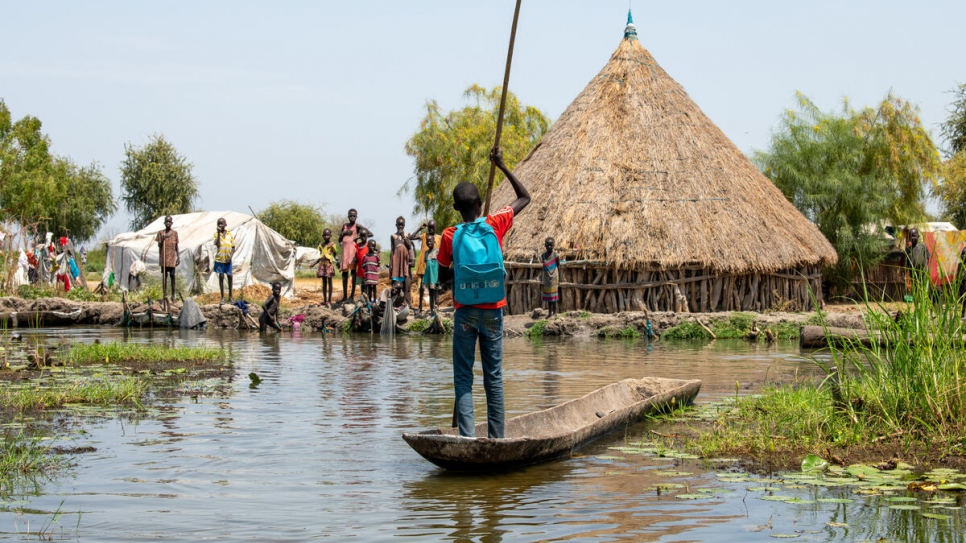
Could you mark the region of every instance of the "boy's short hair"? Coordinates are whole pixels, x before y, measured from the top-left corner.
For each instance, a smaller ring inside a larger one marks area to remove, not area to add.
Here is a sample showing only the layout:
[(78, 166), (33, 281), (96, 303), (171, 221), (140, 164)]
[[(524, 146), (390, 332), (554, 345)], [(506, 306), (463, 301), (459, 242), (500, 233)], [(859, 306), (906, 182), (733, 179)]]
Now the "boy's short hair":
[(467, 182), (459, 182), (453, 190), (454, 209), (459, 210), (469, 209), (476, 205), (482, 205), (482, 201), (477, 187), (473, 183)]
[(273, 289), (277, 287), (280, 289), (281, 288), (281, 284), (279, 281), (275, 281), (271, 283)]

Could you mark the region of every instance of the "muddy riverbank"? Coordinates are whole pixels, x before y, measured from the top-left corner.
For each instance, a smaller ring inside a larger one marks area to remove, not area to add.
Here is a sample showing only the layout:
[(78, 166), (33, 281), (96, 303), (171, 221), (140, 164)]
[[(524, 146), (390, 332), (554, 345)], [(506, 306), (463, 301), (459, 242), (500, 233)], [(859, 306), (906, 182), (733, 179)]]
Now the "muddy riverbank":
[[(507, 335), (520, 335), (539, 322), (542, 329), (541, 335), (585, 337), (597, 335), (603, 329), (621, 330), (632, 329), (646, 334), (649, 321), (651, 332), (656, 336), (683, 322), (693, 322), (710, 327), (714, 322), (729, 318), (732, 313), (718, 313), (628, 312), (612, 314), (595, 314), (573, 311), (547, 318), (544, 311), (538, 310), (524, 315), (508, 315), (505, 320)], [(125, 306), (118, 302), (81, 302), (60, 298), (23, 299), (14, 297), (2, 297), (0, 301), (0, 320), (7, 328), (75, 325), (94, 325), (113, 326), (123, 321)], [(330, 309), (314, 304), (296, 304), (283, 304), (279, 321), (283, 328), (290, 327), (289, 318), (296, 315), (304, 315), (300, 327), (303, 332), (340, 330), (352, 307)], [(232, 304), (202, 303), (200, 307), (210, 329), (249, 329), (256, 323), (261, 311), (259, 303), (249, 303), (247, 317), (240, 308)], [(762, 329), (779, 324), (804, 325), (816, 316), (814, 312), (793, 313), (791, 312), (753, 313), (756, 326)], [(831, 326), (846, 328), (863, 328), (861, 309), (853, 305), (826, 307), (827, 322)], [(131, 314), (165, 313), (157, 302), (130, 302), (127, 307)], [(178, 301), (171, 304), (170, 314), (176, 316), (180, 314), (183, 303)], [(443, 318), (451, 318), (452, 314), (452, 308), (443, 310)], [(411, 318), (404, 328), (417, 320)]]

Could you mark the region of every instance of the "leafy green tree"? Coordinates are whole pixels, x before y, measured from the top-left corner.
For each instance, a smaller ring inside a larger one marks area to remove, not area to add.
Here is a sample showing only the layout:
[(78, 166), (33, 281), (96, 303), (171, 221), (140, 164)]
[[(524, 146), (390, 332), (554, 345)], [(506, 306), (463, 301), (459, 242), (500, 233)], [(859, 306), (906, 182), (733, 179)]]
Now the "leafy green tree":
[(76, 241), (85, 241), (93, 237), (102, 224), (117, 210), (110, 182), (96, 164), (80, 169), (69, 159), (55, 156), (49, 152), (50, 140), (41, 130), (42, 125), (38, 118), (27, 116), (14, 123), (6, 105), (0, 100), (0, 218), (17, 223), (28, 232), (42, 228), (58, 234), (67, 234)]
[(40, 120), (31, 116), (27, 116), (15, 122), (4, 102), (0, 100), (0, 211), (4, 220), (16, 222), (25, 227), (35, 225), (46, 218), (53, 207), (58, 204), (59, 188), (53, 181), (51, 171), (52, 157), (49, 150), (50, 144), (49, 138), (42, 133)]
[(945, 162), (943, 180), (936, 192), (940, 200), (942, 209), (942, 217), (959, 228), (966, 228), (966, 150), (962, 150), (951, 157)]
[(950, 116), (942, 125), (942, 134), (949, 144), (950, 150), (953, 155), (961, 152), (966, 151), (966, 84), (960, 84), (952, 91), (955, 96), (950, 108)]
[(262, 222), (288, 239), (294, 241), (301, 246), (316, 247), (322, 240), (322, 234), (325, 228), (330, 228), (333, 232), (332, 240), (338, 243), (338, 233), (339, 217), (325, 214), (325, 207), (299, 203), (291, 200), (283, 200), (269, 204), (265, 209), (258, 212), (258, 217)]
[(942, 124), (942, 134), (947, 143), (950, 156), (945, 163), (943, 179), (936, 194), (940, 198), (943, 218), (951, 222), (959, 228), (966, 228), (966, 84), (960, 84), (953, 91), (955, 96), (949, 110), (950, 114), (946, 121)]
[[(399, 193), (412, 192), (415, 202), (413, 209), (414, 215), (432, 217), (440, 227), (456, 224), (460, 218), (452, 207), (450, 195), (456, 184), (463, 181), (474, 182), (480, 189), (481, 195), (485, 194), (490, 167), (489, 154), (494, 142), (502, 87), (487, 90), (477, 84), (466, 89), (465, 96), (472, 104), (458, 110), (443, 112), (435, 100), (426, 103), (426, 115), (421, 122), (419, 130), (405, 144), (406, 153), (415, 159), (414, 176), (404, 184)], [(535, 107), (521, 104), (515, 95), (508, 93), (500, 146), (503, 150), (504, 161), (511, 170), (542, 137), (551, 124), (549, 119)]]
[(117, 207), (110, 181), (103, 173), (96, 163), (86, 167), (77, 167), (70, 159), (55, 158), (53, 166), (57, 183), (62, 187), (65, 205), (58, 206), (51, 214), (48, 229), (56, 233), (64, 232), (76, 241), (83, 242), (92, 239), (104, 222), (117, 211)]
[(192, 173), (193, 165), (177, 152), (174, 146), (161, 135), (154, 135), (148, 143), (139, 149), (129, 144), (125, 145), (125, 158), (121, 164), (121, 180), (122, 196), (126, 209), (132, 216), (130, 227), (135, 230), (140, 229), (158, 217), (190, 212), (199, 194), (197, 182)]
[(834, 284), (847, 284), (856, 271), (875, 265), (884, 255), (881, 227), (884, 220), (895, 224), (907, 224), (924, 219), (925, 186), (936, 184), (941, 170), (938, 152), (922, 125), (915, 107), (891, 94), (877, 107), (855, 111), (846, 100), (840, 114), (822, 112), (807, 98), (799, 93), (799, 111), (786, 111), (767, 151), (755, 153), (753, 160), (795, 206), (817, 225), (839, 254), (839, 263), (827, 273)]

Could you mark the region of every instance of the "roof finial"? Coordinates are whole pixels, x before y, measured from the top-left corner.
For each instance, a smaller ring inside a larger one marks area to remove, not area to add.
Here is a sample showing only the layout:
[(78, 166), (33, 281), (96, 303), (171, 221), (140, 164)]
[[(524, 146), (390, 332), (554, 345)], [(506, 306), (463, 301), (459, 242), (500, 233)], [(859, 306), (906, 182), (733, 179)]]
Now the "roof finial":
[(628, 13), (627, 24), (624, 35), (625, 39), (634, 40), (638, 39), (636, 28), (634, 24), (632, 16), (631, 10), (629, 7)]

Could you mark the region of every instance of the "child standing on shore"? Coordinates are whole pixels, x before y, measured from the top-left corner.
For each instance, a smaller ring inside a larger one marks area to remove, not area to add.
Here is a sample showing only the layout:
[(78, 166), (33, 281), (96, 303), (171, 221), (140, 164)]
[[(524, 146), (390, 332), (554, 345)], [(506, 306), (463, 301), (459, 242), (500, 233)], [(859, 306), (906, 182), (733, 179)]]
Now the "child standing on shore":
[(323, 296), (323, 300), (322, 305), (330, 308), (332, 300), (333, 281), (335, 268), (337, 248), (334, 242), (331, 241), (332, 229), (326, 228), (323, 232), (323, 240), (318, 249), (320, 253), (320, 259), (317, 271), (317, 277), (321, 278), (321, 285)]
[(356, 285), (360, 285), (360, 290), (364, 292), (365, 278), (365, 271), (363, 266), (365, 257), (368, 252), (368, 240), (367, 231), (363, 230), (359, 232), (358, 241), (355, 246), (355, 253), (354, 274), (352, 290), (352, 298), (354, 296)]
[(542, 301), (547, 305), (548, 313), (548, 318), (554, 316), (557, 312), (557, 308), (559, 300), (559, 260), (558, 255), (554, 252), (555, 242), (551, 236), (545, 239), (545, 247), (546, 251), (541, 255), (542, 267), (541, 275), (542, 297)]
[(437, 258), (440, 250), (436, 247), (434, 236), (431, 236), (426, 239), (424, 251), (423, 273), (421, 277), (420, 293), (425, 287), (429, 294), (429, 311), (431, 315), (435, 315), (440, 291), (439, 276), (439, 264)]
[(379, 276), (380, 258), (375, 239), (368, 240), (367, 249), (362, 259), (364, 278), (364, 284), (361, 290), (371, 302), (376, 299), (376, 289), (378, 284)]

